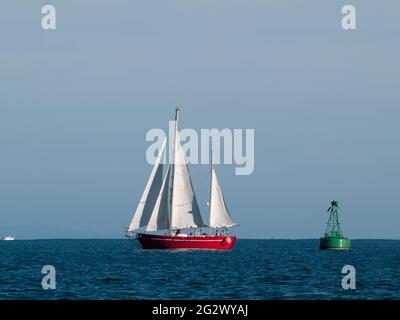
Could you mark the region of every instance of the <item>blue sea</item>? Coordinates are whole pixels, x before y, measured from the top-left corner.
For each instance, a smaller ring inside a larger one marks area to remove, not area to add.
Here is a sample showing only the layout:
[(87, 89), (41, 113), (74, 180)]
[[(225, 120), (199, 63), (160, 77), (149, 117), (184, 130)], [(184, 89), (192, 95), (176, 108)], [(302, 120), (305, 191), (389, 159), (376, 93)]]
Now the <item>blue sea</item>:
[[(238, 240), (234, 251), (142, 251), (135, 240), (41, 240), (17, 241), (0, 241), (0, 299), (159, 299), (256, 299), (297, 299), (302, 300), (319, 299), (400, 299), (400, 241), (392, 240), (353, 240), (351, 251), (318, 251), (318, 240)], [(43, 290), (41, 283), (44, 276), (41, 272), (43, 265), (54, 265), (56, 272), (56, 290)], [(342, 289), (342, 268), (346, 265), (353, 265), (356, 270), (356, 290), (346, 290)]]

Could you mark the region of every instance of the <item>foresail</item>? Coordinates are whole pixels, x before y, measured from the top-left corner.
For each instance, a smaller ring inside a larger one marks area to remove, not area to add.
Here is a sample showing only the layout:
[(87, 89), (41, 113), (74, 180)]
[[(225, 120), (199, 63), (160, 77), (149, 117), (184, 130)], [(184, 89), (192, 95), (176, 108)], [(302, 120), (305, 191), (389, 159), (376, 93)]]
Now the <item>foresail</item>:
[(218, 180), (216, 173), (214, 169), (212, 169), (211, 195), (210, 208), (210, 227), (215, 228), (228, 228), (237, 225), (232, 219), (228, 211)]
[(183, 149), (180, 140), (179, 132), (177, 132), (175, 142), (174, 155), (175, 162), (173, 165), (172, 207), (171, 210), (171, 228), (180, 229), (202, 227), (204, 226), (195, 194), (187, 166)]
[(169, 184), (170, 170), (171, 166), (169, 166), (166, 174), (160, 191), (155, 205), (151, 216), (150, 220), (146, 229), (147, 232), (169, 229), (169, 223), (168, 200), (168, 190)]
[(161, 162), (166, 144), (166, 140), (164, 140), (163, 144), (153, 168), (139, 203), (134, 215), (133, 219), (129, 227), (128, 232), (132, 232), (141, 228), (147, 225), (149, 221), (159, 193), (161, 188), (163, 177), (163, 166)]

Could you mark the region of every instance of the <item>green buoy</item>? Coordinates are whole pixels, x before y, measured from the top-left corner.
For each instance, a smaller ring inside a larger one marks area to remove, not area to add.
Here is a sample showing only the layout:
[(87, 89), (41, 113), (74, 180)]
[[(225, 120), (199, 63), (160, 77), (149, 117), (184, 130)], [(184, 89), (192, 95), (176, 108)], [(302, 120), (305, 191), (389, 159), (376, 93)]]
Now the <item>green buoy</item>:
[(330, 214), (326, 229), (325, 236), (320, 239), (320, 250), (348, 250), (351, 246), (351, 242), (348, 238), (344, 237), (339, 220), (339, 212), (338, 214), (339, 208), (338, 201), (331, 201), (331, 207), (326, 211)]

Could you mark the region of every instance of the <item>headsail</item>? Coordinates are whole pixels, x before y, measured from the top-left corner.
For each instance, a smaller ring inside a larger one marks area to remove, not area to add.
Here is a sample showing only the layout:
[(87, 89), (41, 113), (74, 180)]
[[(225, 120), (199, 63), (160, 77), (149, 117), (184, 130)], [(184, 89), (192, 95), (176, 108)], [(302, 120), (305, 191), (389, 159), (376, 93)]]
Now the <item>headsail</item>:
[(237, 225), (232, 219), (228, 211), (224, 198), (221, 188), (219, 184), (215, 169), (212, 167), (211, 182), (211, 186), (210, 209), (210, 220), (209, 227), (214, 228), (227, 228), (232, 227)]
[(170, 174), (171, 164), (167, 171), (154, 208), (149, 222), (145, 232), (148, 232), (169, 229), (169, 221), (168, 198), (168, 191)]
[(163, 166), (161, 162), (166, 144), (166, 140), (164, 140), (163, 144), (157, 159), (147, 183), (144, 191), (135, 213), (132, 221), (128, 229), (128, 232), (132, 232), (147, 225), (149, 221), (159, 193), (161, 188), (162, 182)]

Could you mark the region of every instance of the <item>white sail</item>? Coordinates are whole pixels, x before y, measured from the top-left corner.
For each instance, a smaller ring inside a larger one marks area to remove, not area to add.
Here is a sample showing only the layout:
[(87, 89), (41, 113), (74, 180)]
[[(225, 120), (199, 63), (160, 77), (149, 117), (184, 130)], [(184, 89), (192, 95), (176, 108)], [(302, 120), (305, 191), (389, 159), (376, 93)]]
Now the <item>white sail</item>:
[(211, 186), (210, 209), (210, 220), (209, 227), (214, 228), (227, 228), (232, 227), (237, 225), (232, 219), (227, 209), (223, 194), (219, 184), (215, 169), (213, 167), (212, 171), (211, 182)]
[(156, 202), (149, 222), (147, 226), (146, 231), (147, 232), (169, 229), (169, 222), (168, 199), (168, 190), (169, 184), (170, 170), (171, 166), (169, 166), (162, 185)]
[(166, 144), (166, 140), (164, 140), (163, 144), (157, 159), (147, 183), (144, 191), (134, 215), (133, 219), (128, 229), (128, 232), (132, 232), (138, 229), (147, 225), (149, 221), (154, 207), (157, 200), (158, 195), (161, 188), (163, 177), (162, 178), (163, 170), (163, 166), (161, 162)]
[(180, 135), (178, 130), (176, 130), (175, 144), (174, 149), (173, 179), (172, 188), (171, 222), (171, 228), (174, 229), (195, 228), (204, 226), (196, 198), (186, 162), (184, 152), (180, 140)]

